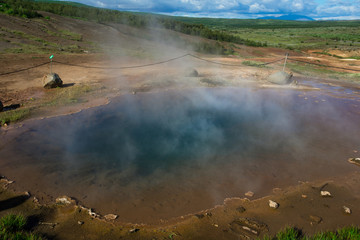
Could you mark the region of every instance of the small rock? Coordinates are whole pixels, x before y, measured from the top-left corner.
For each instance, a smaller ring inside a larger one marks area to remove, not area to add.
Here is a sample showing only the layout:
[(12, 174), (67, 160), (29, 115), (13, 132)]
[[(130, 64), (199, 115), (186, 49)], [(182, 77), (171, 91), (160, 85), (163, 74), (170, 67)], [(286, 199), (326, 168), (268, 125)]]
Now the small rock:
[(302, 198), (307, 198), (307, 195), (303, 194), (302, 193)]
[(218, 228), (220, 226), (217, 224), (213, 224), (213, 226)]
[(137, 228), (135, 228), (128, 231), (131, 233), (135, 233), (141, 230)]
[(83, 225), (85, 223), (82, 221), (78, 221), (78, 225)]
[(33, 203), (38, 204), (39, 204), (39, 200), (35, 197), (33, 197)]
[(256, 235), (260, 234), (257, 232), (257, 231), (246, 226), (242, 226), (243, 229), (252, 233)]
[(92, 211), (92, 209), (88, 209), (88, 212), (91, 217), (95, 218), (99, 218), (100, 216), (100, 215)]
[(9, 125), (6, 123), (4, 123), (3, 126), (6, 127)]
[(32, 195), (27, 191), (25, 192), (24, 193), (25, 196), (30, 197)]
[(118, 215), (112, 214), (108, 214), (104, 216), (105, 219), (109, 221), (114, 220), (116, 220), (118, 217)]
[(350, 208), (345, 206), (343, 206), (344, 213), (349, 214), (353, 213), (352, 212)]
[(332, 196), (330, 192), (328, 191), (322, 191), (320, 192), (321, 196), (326, 197), (331, 197)]
[(204, 214), (207, 216), (210, 217), (212, 216), (212, 213), (210, 212), (208, 212)]
[(249, 197), (253, 197), (254, 195), (255, 194), (251, 191), (249, 191), (245, 193), (245, 196)]
[(243, 206), (239, 206), (241, 207), (236, 208), (237, 211), (241, 213), (245, 212), (246, 210)]
[(314, 215), (310, 215), (309, 217), (311, 222), (314, 223), (319, 224), (322, 220), (322, 218), (318, 216)]
[(277, 202), (270, 200), (269, 200), (269, 206), (272, 208), (276, 209), (280, 206), (279, 205)]
[(61, 204), (69, 205), (70, 204), (74, 202), (75, 201), (70, 198), (71, 197), (64, 196), (62, 197), (60, 197), (56, 199), (56, 203)]

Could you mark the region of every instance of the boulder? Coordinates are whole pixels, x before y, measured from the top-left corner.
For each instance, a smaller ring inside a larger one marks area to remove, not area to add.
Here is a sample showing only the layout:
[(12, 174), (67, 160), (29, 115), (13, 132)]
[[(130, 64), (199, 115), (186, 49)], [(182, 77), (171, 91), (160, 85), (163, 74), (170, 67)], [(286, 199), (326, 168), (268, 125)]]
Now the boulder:
[(51, 73), (44, 76), (42, 81), (43, 83), (44, 88), (49, 89), (58, 87), (62, 87), (63, 83), (63, 82), (59, 76), (59, 75), (55, 73)]
[(293, 74), (291, 72), (290, 74), (283, 71), (279, 71), (274, 73), (269, 76), (268, 81), (272, 83), (282, 85), (286, 85), (290, 84), (294, 82), (292, 78)]
[(198, 77), (199, 75), (197, 70), (195, 69), (187, 69), (186, 72), (186, 77)]

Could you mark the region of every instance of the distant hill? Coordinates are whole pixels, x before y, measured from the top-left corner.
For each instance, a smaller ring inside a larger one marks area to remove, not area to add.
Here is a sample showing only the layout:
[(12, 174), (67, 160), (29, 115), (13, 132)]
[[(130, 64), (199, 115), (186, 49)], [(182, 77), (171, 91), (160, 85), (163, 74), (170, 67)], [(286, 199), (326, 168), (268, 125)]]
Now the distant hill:
[(258, 18), (259, 19), (270, 19), (281, 20), (285, 20), (302, 21), (313, 21), (315, 20), (311, 18), (306, 16), (293, 14), (286, 14), (288, 15), (284, 15), (277, 17), (270, 16), (266, 17)]

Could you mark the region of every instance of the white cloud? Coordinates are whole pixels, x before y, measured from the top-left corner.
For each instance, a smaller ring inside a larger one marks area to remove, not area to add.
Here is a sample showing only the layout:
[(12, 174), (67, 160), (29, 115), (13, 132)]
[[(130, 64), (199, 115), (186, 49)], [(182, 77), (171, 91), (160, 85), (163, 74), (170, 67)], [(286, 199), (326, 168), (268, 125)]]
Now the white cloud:
[(252, 18), (252, 14), (260, 15), (265, 14), (289, 14), (293, 13), (303, 15), (311, 16), (314, 18), (327, 18), (343, 16), (359, 18), (360, 8), (360, 0), (277, 0), (91, 0), (91, 2), (83, 0), (74, 0), (76, 1), (100, 7), (104, 7), (122, 10), (143, 11), (162, 13), (176, 16), (179, 12), (185, 15), (206, 15), (207, 17), (222, 16), (235, 16)]

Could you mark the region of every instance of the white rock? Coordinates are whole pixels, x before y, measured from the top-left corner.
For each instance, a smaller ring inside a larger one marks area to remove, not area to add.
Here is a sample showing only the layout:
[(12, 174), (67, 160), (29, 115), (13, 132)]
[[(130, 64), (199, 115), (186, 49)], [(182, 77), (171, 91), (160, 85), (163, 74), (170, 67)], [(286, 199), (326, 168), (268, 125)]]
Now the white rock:
[(118, 215), (112, 214), (108, 214), (103, 217), (107, 220), (114, 220), (118, 218)]
[(254, 195), (255, 194), (251, 191), (249, 191), (245, 193), (245, 196), (249, 197), (253, 197)]
[(320, 194), (321, 192), (321, 196), (325, 197), (329, 197), (332, 196), (330, 192), (328, 191), (321, 191)]
[(280, 206), (279, 205), (277, 202), (270, 200), (269, 200), (269, 206), (272, 208), (276, 209)]
[(88, 212), (91, 217), (98, 218), (100, 217), (100, 215), (92, 211), (92, 209), (88, 209)]
[(71, 198), (64, 196), (65, 197), (60, 197), (56, 199), (56, 203), (68, 205), (69, 203), (70, 205), (72, 201)]
[(346, 214), (351, 214), (352, 213), (351, 209), (345, 206), (343, 206), (343, 209)]

